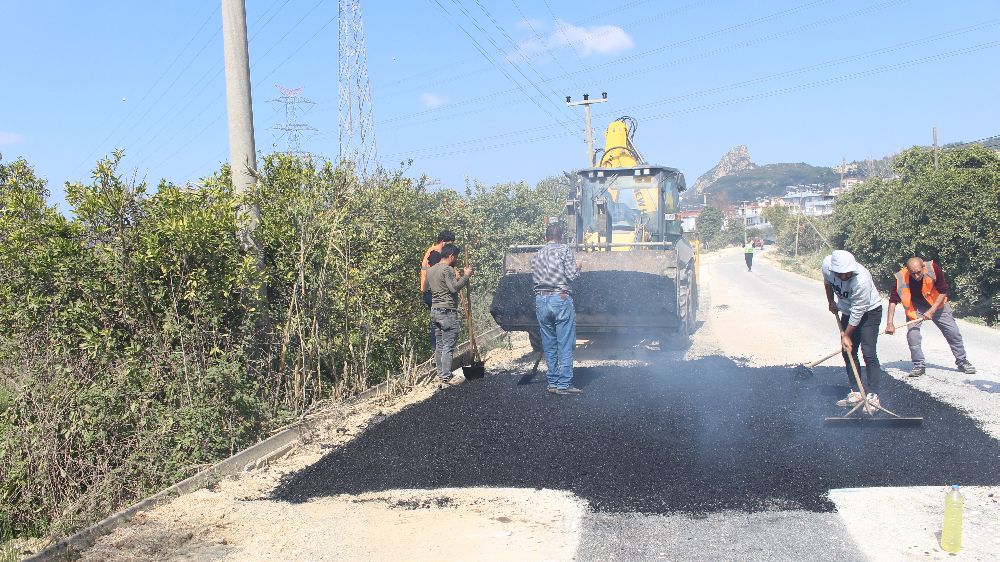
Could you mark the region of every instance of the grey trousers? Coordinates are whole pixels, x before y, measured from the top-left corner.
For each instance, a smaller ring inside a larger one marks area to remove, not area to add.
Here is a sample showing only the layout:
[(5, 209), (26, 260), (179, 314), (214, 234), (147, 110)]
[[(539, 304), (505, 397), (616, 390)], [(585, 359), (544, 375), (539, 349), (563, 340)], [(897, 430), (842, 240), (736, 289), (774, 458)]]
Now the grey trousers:
[(435, 353), (436, 366), (439, 378), (443, 381), (449, 380), (452, 375), (452, 360), (458, 332), (458, 318), (457, 311), (438, 308), (431, 308), (431, 318), (435, 331), (436, 348)]
[[(945, 303), (943, 307), (936, 313), (932, 320), (935, 325), (939, 328), (948, 343), (955, 358), (957, 364), (967, 360), (962, 337), (960, 333), (949, 304)], [(909, 346), (912, 361), (915, 367), (925, 366), (925, 357), (922, 351), (921, 344), (922, 338), (920, 330), (922, 323), (908, 327), (907, 342)], [(915, 307), (920, 315), (926, 312), (927, 308)]]

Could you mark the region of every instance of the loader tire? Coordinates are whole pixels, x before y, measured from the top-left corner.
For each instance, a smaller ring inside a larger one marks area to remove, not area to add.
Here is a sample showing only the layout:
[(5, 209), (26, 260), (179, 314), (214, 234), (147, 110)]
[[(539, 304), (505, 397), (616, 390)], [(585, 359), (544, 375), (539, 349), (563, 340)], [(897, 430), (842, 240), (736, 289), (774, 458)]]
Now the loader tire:
[(684, 350), (690, 347), (692, 335), (696, 327), (697, 301), (697, 288), (694, 284), (693, 273), (690, 268), (685, 271), (678, 289), (677, 306), (676, 310), (680, 321), (679, 326), (676, 330), (667, 332), (661, 336), (660, 350)]

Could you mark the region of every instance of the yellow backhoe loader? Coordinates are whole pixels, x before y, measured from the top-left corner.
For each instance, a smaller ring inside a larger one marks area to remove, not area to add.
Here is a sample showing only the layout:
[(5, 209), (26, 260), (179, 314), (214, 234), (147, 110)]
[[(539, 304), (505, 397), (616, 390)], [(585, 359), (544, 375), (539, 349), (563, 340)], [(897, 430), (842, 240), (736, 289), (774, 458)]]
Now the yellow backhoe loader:
[[(577, 171), (566, 207), (567, 243), (573, 247), (576, 259), (582, 264), (582, 274), (574, 284), (574, 302), (577, 313), (577, 334), (583, 336), (604, 333), (626, 333), (659, 344), (660, 348), (686, 345), (695, 326), (697, 302), (694, 250), (684, 238), (678, 211), (679, 193), (686, 189), (684, 175), (675, 168), (648, 164), (633, 144), (634, 121), (624, 116), (610, 124), (605, 135), (605, 148), (598, 166)], [(505, 272), (494, 295), (490, 311), (498, 324), (507, 331), (528, 331), (533, 347), (540, 349), (532, 288), (531, 258), (541, 246), (512, 246), (505, 256)]]

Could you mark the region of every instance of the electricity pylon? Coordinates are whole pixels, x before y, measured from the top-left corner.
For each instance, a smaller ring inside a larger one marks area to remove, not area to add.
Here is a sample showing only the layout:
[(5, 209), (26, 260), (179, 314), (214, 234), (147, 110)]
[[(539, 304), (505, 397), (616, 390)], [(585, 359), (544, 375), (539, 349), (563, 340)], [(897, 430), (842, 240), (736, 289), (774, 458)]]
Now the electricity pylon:
[(346, 160), (352, 161), (357, 171), (363, 175), (367, 175), (378, 166), (374, 116), (368, 71), (364, 32), (360, 0), (339, 0), (339, 28), (338, 39), (339, 82), (338, 97), (339, 134), (339, 157), (341, 161)]

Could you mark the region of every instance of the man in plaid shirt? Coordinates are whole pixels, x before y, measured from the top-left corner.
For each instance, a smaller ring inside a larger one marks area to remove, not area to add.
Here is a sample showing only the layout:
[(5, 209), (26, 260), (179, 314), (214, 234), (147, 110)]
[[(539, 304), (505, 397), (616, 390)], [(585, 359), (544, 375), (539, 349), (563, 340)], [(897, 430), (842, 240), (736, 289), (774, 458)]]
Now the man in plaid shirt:
[(583, 391), (571, 385), (573, 376), (573, 354), (576, 338), (576, 317), (570, 283), (580, 276), (580, 264), (574, 260), (572, 250), (562, 242), (563, 228), (556, 224), (550, 224), (546, 231), (546, 243), (531, 260), (537, 318), (547, 367), (548, 392), (559, 395), (578, 394)]

